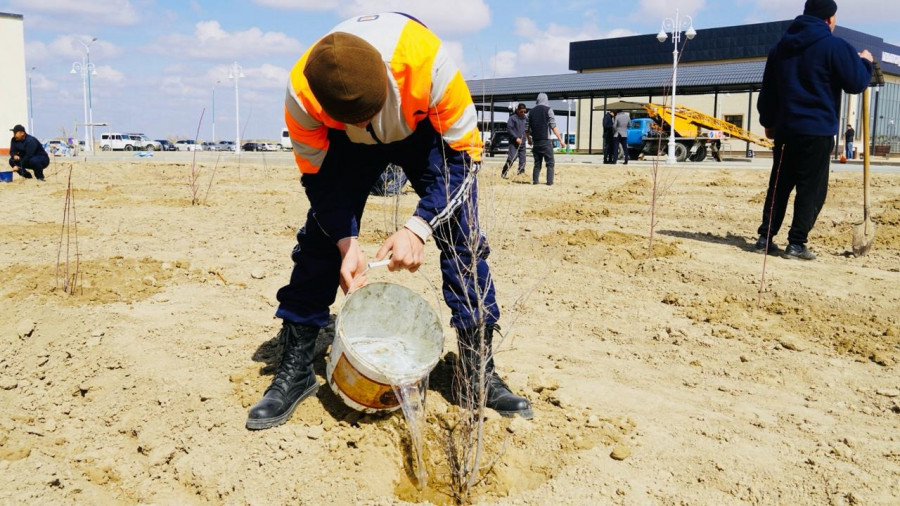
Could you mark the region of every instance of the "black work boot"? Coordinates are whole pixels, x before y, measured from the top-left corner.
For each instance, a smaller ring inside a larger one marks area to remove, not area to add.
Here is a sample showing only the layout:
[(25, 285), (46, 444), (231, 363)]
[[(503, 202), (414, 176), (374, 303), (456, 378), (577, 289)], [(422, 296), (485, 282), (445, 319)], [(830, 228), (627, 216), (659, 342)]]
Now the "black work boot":
[(281, 330), (282, 344), (282, 357), (272, 382), (259, 402), (250, 409), (246, 425), (247, 429), (265, 429), (280, 425), (289, 419), (299, 403), (316, 392), (319, 387), (312, 365), (314, 350), (319, 327), (284, 322)]
[[(494, 329), (500, 327), (495, 325), (487, 325), (485, 328), (483, 352), (480, 352), (480, 329), (457, 329), (460, 354), (459, 370), (464, 378), (455, 385), (460, 389), (460, 398), (462, 406), (468, 409), (477, 409), (481, 393), (485, 391), (485, 406), (498, 412), (501, 416), (512, 417), (518, 414), (526, 419), (530, 419), (534, 416), (531, 404), (526, 398), (513, 394), (506, 384), (495, 371), (491, 345)], [(483, 377), (481, 373), (481, 362), (484, 355), (489, 357), (485, 365)]]

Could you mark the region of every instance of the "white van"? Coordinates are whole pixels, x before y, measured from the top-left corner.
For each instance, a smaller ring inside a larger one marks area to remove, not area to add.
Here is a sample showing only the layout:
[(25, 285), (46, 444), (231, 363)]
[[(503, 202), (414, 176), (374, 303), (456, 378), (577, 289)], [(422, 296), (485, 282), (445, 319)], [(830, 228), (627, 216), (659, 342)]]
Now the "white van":
[(281, 134), (281, 138), (280, 143), (278, 146), (280, 150), (284, 151), (288, 151), (292, 150), (292, 145), (288, 129), (283, 127)]
[(99, 145), (101, 150), (105, 151), (118, 150), (132, 151), (137, 150), (148, 150), (152, 151), (161, 149), (161, 144), (150, 139), (146, 135), (139, 133), (102, 133)]
[(135, 146), (135, 142), (129, 134), (119, 133), (102, 133), (99, 145), (101, 150), (105, 151), (118, 150), (132, 151), (141, 148)]

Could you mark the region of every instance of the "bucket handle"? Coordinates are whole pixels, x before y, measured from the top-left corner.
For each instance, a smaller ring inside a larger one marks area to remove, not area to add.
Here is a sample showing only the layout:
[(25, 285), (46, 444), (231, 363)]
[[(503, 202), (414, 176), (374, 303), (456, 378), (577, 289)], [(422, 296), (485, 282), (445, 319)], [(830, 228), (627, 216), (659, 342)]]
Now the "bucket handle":
[(380, 267), (387, 266), (390, 262), (390, 258), (387, 258), (382, 260), (373, 262), (369, 262), (367, 265), (366, 272), (370, 269)]
[[(354, 277), (350, 285), (351, 289), (347, 293), (348, 296), (354, 292), (358, 287), (356, 285), (357, 280), (366, 274), (370, 270), (374, 268), (385, 267), (390, 263), (391, 258), (389, 257), (379, 261), (375, 261), (367, 263), (366, 268), (363, 272)], [(441, 322), (443, 322), (443, 318), (441, 306), (442, 306), (438, 290), (428, 277), (424, 275), (421, 271), (417, 271), (431, 288), (435, 296), (438, 313)]]

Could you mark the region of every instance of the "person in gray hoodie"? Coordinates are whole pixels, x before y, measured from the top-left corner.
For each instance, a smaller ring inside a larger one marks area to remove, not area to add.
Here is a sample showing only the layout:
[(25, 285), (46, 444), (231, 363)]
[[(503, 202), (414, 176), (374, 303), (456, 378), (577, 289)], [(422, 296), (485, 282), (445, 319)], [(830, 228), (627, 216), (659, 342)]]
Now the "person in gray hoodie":
[(549, 105), (548, 96), (543, 92), (538, 94), (535, 107), (528, 114), (528, 132), (532, 145), (534, 161), (533, 176), (533, 184), (539, 184), (539, 177), (544, 159), (546, 159), (547, 168), (546, 183), (551, 186), (554, 182), (554, 172), (555, 162), (552, 142), (550, 138), (551, 131), (560, 142), (563, 149), (566, 145), (557, 127), (553, 110)]
[(614, 120), (615, 135), (614, 146), (614, 156), (612, 162), (614, 164), (616, 163), (620, 150), (623, 154), (624, 160), (624, 164), (627, 165), (629, 160), (628, 148), (627, 144), (628, 128), (631, 120), (630, 115), (627, 111), (617, 111)]

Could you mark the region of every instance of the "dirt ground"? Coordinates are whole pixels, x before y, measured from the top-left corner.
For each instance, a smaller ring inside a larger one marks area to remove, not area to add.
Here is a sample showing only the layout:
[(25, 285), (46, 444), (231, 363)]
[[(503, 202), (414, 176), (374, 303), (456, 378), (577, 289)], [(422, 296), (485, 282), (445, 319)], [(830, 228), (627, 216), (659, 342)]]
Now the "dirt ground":
[[(503, 312), (498, 368), (512, 388), (532, 399), (534, 420), (487, 418), (486, 455), (495, 466), (473, 493), (476, 504), (899, 504), (900, 490), (900, 173), (874, 173), (872, 195), (878, 237), (870, 254), (858, 259), (850, 253), (852, 223), (862, 218), (860, 172), (833, 172), (828, 201), (809, 240), (819, 259), (806, 263), (752, 251), (768, 172), (760, 167), (707, 163), (670, 168), (643, 162), (626, 167), (578, 163), (558, 165), (555, 186), (531, 185), (529, 179), (500, 180), (498, 161), (490, 160), (480, 178), (483, 222), (493, 249), (490, 259)], [(254, 433), (243, 428), (248, 410), (269, 383), (278, 351), (275, 291), (287, 281), (295, 232), (305, 216), (306, 201), (289, 155), (204, 157), (194, 166), (195, 192), (191, 188), (192, 161), (159, 154), (152, 158), (56, 159), (44, 184), (19, 179), (0, 187), (0, 455), (0, 504), (450, 504), (440, 421), (456, 409), (448, 400), (445, 362), (432, 374), (426, 447), (430, 488), (416, 491), (405, 423), (401, 414), (364, 416), (348, 408), (326, 386), (323, 359), (316, 366), (323, 386), (284, 426)], [(370, 256), (398, 220), (404, 221), (417, 200), (409, 191), (398, 199), (372, 196), (361, 237)], [(382, 271), (373, 278), (404, 284), (435, 300), (428, 282), (438, 283), (437, 251), (430, 245), (422, 275)], [(660, 182), (652, 256), (648, 257), (653, 173)], [(455, 352), (453, 332), (446, 326), (445, 354)], [(448, 309), (435, 303), (446, 325)]]

